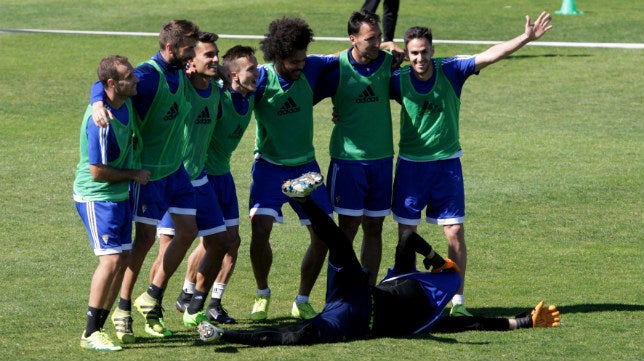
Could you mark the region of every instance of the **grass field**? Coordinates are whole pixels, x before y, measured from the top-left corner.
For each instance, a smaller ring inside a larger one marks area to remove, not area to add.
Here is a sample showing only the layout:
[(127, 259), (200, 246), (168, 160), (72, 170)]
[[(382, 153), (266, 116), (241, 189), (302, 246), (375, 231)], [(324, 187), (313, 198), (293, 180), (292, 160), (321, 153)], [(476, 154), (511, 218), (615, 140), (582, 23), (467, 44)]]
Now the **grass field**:
[[(468, 308), (478, 315), (511, 316), (543, 300), (558, 305), (563, 315), (561, 327), (503, 333), (475, 332), (353, 342), (344, 344), (256, 349), (224, 344), (198, 345), (194, 331), (182, 328), (178, 314), (171, 311), (182, 282), (184, 267), (172, 278), (166, 295), (167, 321), (178, 336), (163, 341), (145, 336), (142, 317), (135, 316), (135, 330), (141, 342), (116, 355), (97, 354), (81, 350), (78, 345), (84, 322), (90, 278), (96, 264), (70, 195), (74, 168), (78, 158), (78, 129), (99, 59), (108, 54), (126, 54), (134, 64), (149, 58), (158, 48), (156, 37), (0, 33), (0, 173), (2, 221), (0, 225), (0, 287), (0, 360), (154, 359), (348, 359), (561, 360), (643, 360), (644, 320), (644, 161), (643, 50), (530, 46), (467, 81), (462, 95), (461, 136), (467, 197), (466, 239), (470, 250), (466, 294)], [(206, 30), (227, 34), (262, 35), (273, 18), (297, 14), (308, 21), (318, 36), (345, 36), (347, 16), (363, 2), (254, 0), (232, 2), (196, 0), (182, 4), (169, 1), (89, 1), (3, 0), (0, 4), (0, 28), (21, 28), (156, 32), (172, 18), (189, 18)], [(436, 40), (507, 40), (523, 31), (524, 15), (560, 9), (560, 1), (462, 0), (402, 1), (396, 38), (412, 25), (431, 25)], [(637, 1), (579, 1), (576, 6), (586, 13), (576, 16), (554, 15), (553, 28), (541, 41), (644, 43), (642, 7)], [(286, 210), (286, 223), (275, 227), (272, 241), (275, 257), (270, 279), (272, 290), (271, 324), (286, 323), (307, 238), (290, 210)], [(248, 255), (250, 228), (247, 219), (242, 219), (239, 263), (223, 302), (240, 323), (237, 327), (254, 327), (247, 318), (255, 288)], [(237, 180), (242, 213), (246, 211), (254, 130), (250, 127), (233, 159), (233, 172)], [(327, 144), (331, 126), (329, 101), (324, 101), (315, 108), (317, 157), (324, 171), (328, 164)], [(385, 224), (382, 272), (393, 258), (396, 226), (390, 217)], [(472, 54), (485, 50), (485, 46), (436, 44), (436, 55)], [(446, 243), (439, 228), (423, 224), (419, 230), (445, 255)], [(311, 53), (330, 53), (348, 47), (348, 42), (316, 42), (309, 49)], [(325, 276), (320, 277), (311, 298), (316, 309), (323, 307)], [(237, 43), (258, 46), (257, 40), (220, 39), (222, 51)], [(148, 281), (143, 274), (134, 292), (141, 293)], [(394, 105), (394, 125), (399, 107)]]

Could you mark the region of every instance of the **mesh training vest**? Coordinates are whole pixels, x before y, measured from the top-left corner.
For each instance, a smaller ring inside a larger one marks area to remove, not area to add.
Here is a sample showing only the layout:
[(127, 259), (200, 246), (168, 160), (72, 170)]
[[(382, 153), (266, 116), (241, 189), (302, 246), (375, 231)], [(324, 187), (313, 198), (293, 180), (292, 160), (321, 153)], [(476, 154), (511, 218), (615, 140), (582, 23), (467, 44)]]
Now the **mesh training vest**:
[(221, 90), (214, 81), (211, 81), (211, 91), (209, 96), (205, 98), (200, 95), (190, 82), (186, 81), (186, 88), (185, 93), (188, 100), (192, 105), (191, 111), (186, 119), (183, 137), (184, 147), (184, 166), (189, 175), (191, 180), (195, 180), (201, 173), (206, 163), (207, 155), (207, 150), (211, 141), (217, 122), (218, 108), (221, 96)]
[(223, 117), (217, 122), (214, 133), (208, 148), (208, 154), (206, 164), (207, 173), (211, 175), (222, 175), (230, 172), (230, 162), (233, 151), (237, 148), (245, 131), (249, 124), (254, 104), (254, 95), (249, 96), (249, 106), (245, 114), (239, 114), (234, 107), (230, 92), (224, 92), (222, 99), (222, 103)]
[(281, 165), (294, 166), (309, 163), (315, 159), (315, 153), (313, 145), (313, 92), (305, 76), (302, 75), (299, 79), (293, 82), (290, 88), (286, 92), (282, 89), (277, 75), (273, 65), (267, 67), (267, 82), (263, 97), (255, 106), (256, 130), (256, 140), (255, 153), (258, 152), (271, 161)]
[(151, 171), (151, 181), (163, 178), (176, 171), (181, 166), (183, 158), (182, 154), (184, 147), (182, 139), (185, 119), (190, 110), (191, 106), (186, 100), (184, 94), (184, 82), (187, 81), (183, 73), (179, 73), (179, 85), (175, 94), (171, 93), (163, 71), (155, 61), (150, 60), (146, 62), (154, 67), (159, 72), (159, 82), (154, 99), (145, 118), (138, 125), (142, 140), (136, 145), (141, 147), (141, 167)]
[(367, 77), (361, 75), (354, 70), (348, 59), (348, 51), (343, 51), (340, 56), (340, 81), (336, 94), (331, 98), (336, 111), (340, 113), (340, 119), (334, 126), (330, 141), (330, 154), (332, 158), (347, 160), (375, 160), (393, 156), (393, 136), (389, 96), (389, 82), (391, 75), (392, 54), (386, 53), (386, 58), (377, 71)]
[(411, 81), (410, 66), (401, 67), (400, 76), (400, 85), (403, 104), (401, 115), (399, 154), (405, 158), (419, 161), (436, 160), (448, 158), (461, 149), (459, 138), (459, 120), (460, 100), (456, 95), (450, 82), (442, 70), (442, 58), (433, 59), (436, 79), (432, 90), (425, 94), (418, 93), (414, 88)]
[[(80, 130), (80, 159), (75, 174), (75, 178), (73, 186), (74, 194), (84, 201), (123, 201), (129, 199), (129, 181), (125, 181), (116, 183), (112, 183), (94, 180), (90, 172), (88, 156), (88, 147), (87, 126), (92, 114), (92, 110), (91, 105), (86, 108)], [(118, 119), (111, 121), (109, 126), (113, 130), (120, 151), (117, 159), (111, 161), (106, 164), (114, 168), (125, 169), (132, 168), (133, 144), (134, 111), (129, 98), (124, 104), (128, 109), (129, 118), (126, 126)]]

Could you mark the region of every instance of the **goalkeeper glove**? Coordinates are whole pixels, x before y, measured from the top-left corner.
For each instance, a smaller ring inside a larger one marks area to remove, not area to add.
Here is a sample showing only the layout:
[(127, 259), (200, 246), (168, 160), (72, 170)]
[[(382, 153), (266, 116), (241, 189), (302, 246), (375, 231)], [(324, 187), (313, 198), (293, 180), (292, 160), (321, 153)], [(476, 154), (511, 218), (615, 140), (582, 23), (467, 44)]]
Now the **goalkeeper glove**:
[(430, 259), (428, 258), (423, 259), (423, 264), (428, 271), (431, 267), (431, 273), (436, 273), (440, 272), (444, 270), (451, 269), (455, 271), (460, 273), (460, 268), (452, 260), (448, 258), (444, 258), (434, 252), (434, 256)]
[(544, 301), (541, 301), (533, 310), (531, 314), (532, 323), (533, 327), (558, 327), (560, 320), (560, 313), (557, 309), (555, 305), (551, 305), (545, 308), (544, 307)]
[(515, 318), (517, 322), (518, 328), (548, 327), (558, 327), (560, 320), (560, 314), (555, 305), (551, 305), (545, 308), (542, 300), (535, 308), (528, 313), (526, 312), (516, 316)]
[(439, 267), (434, 267), (431, 271), (432, 273), (436, 273), (441, 272), (441, 271), (450, 269), (454, 271), (459, 273), (461, 272), (459, 267), (455, 262), (448, 258), (444, 258), (444, 262), (443, 266)]

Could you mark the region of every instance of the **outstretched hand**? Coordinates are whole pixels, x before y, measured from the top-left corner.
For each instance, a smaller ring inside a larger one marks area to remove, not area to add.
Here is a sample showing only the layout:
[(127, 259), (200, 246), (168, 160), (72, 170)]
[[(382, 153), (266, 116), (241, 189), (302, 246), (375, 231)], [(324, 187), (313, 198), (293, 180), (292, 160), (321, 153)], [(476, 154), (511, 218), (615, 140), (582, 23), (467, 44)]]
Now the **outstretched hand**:
[(531, 314), (532, 322), (534, 327), (558, 327), (560, 320), (560, 313), (554, 305), (549, 305), (548, 307), (544, 307), (544, 301), (541, 301), (533, 310)]
[(553, 27), (550, 23), (552, 19), (551, 15), (547, 12), (543, 11), (535, 21), (532, 25), (530, 15), (526, 15), (525, 34), (530, 41), (536, 40), (538, 39), (549, 30)]

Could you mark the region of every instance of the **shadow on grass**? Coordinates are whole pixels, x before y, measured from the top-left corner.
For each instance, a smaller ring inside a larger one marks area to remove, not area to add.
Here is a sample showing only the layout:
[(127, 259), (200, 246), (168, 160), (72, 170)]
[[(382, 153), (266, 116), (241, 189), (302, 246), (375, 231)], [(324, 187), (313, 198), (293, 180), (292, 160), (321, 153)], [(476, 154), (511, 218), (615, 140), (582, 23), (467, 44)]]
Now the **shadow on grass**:
[[(606, 312), (611, 312), (615, 311), (620, 312), (631, 312), (644, 311), (644, 304), (627, 304), (605, 303), (599, 303), (597, 304), (588, 304), (566, 305), (557, 305), (557, 309), (563, 314), (583, 313)], [(502, 308), (498, 307), (470, 308), (467, 309), (472, 313), (478, 316), (493, 317), (508, 317), (530, 310), (530, 307), (524, 308)]]
[[(126, 346), (133, 349), (157, 347), (169, 348), (190, 346), (214, 347), (214, 353), (231, 354), (239, 353), (240, 349), (253, 348), (252, 346), (227, 344), (223, 343), (206, 343), (199, 340), (196, 331), (176, 331), (171, 338), (137, 337), (137, 343)], [(611, 312), (644, 312), (644, 305), (638, 304), (597, 303), (599, 304), (582, 304), (562, 306), (557, 306), (562, 315), (578, 313)], [(528, 307), (524, 308), (514, 307), (510, 308), (492, 307), (468, 308), (475, 316), (492, 317), (510, 317), (532, 309)], [(280, 327), (292, 324), (297, 321), (290, 317), (271, 318), (263, 322), (241, 322), (233, 327), (237, 329), (254, 329), (265, 326)], [(485, 345), (491, 342), (463, 342), (451, 337), (446, 337), (439, 334), (425, 333), (427, 334), (412, 335), (401, 337), (407, 339), (418, 339), (450, 344), (463, 343), (475, 345)]]
[(161, 348), (174, 348), (190, 346), (212, 346), (212, 343), (206, 343), (201, 341), (197, 332), (190, 330), (184, 330), (180, 331), (173, 331), (173, 335), (171, 337), (163, 338), (148, 336), (148, 335), (136, 337), (136, 343), (127, 345), (125, 346), (129, 349)]
[(560, 57), (569, 58), (586, 57), (590, 57), (593, 55), (587, 54), (554, 54), (550, 53), (552, 54), (530, 55), (513, 55), (509, 56), (504, 60), (518, 60), (522, 59), (539, 58), (551, 58)]

